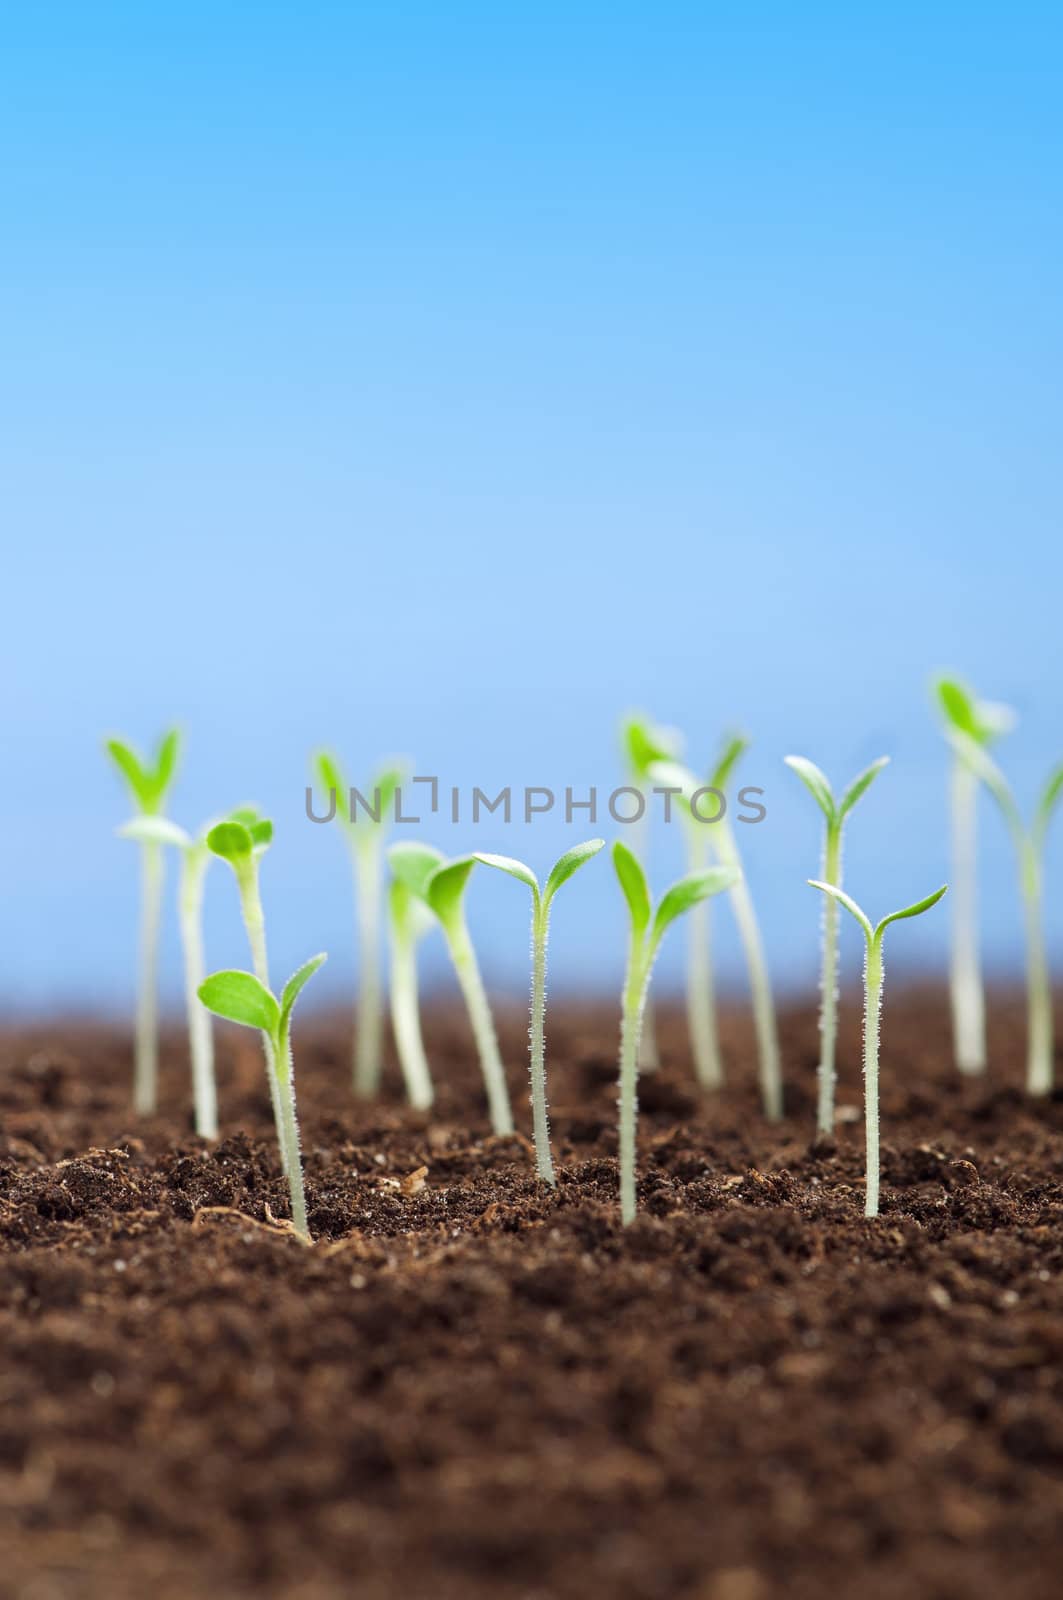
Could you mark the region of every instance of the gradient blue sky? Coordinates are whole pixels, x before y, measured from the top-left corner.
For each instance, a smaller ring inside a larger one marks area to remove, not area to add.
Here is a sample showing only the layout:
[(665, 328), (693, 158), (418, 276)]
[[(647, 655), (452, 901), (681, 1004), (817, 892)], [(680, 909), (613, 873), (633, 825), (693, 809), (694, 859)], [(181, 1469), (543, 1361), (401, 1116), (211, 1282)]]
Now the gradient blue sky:
[[(280, 833), (264, 878), (278, 967), (328, 947), (333, 994), (342, 994), (353, 941), (340, 841), (302, 820), (306, 749), (331, 740), (359, 774), (390, 750), (460, 785), (616, 781), (615, 717), (633, 703), (686, 727), (699, 766), (735, 722), (755, 735), (745, 775), (766, 789), (770, 817), (743, 840), (777, 978), (797, 986), (815, 975), (817, 819), (780, 757), (797, 749), (842, 778), (882, 751), (895, 759), (852, 830), (848, 886), (875, 911), (927, 891), (945, 876), (944, 751), (926, 702), (929, 669), (951, 664), (1022, 713), (1002, 756), (1025, 802), (1062, 746), (1060, 376), (1063, 365), (1063, 18), (1049, 5), (597, 4), (206, 5), (48, 4), (8, 11), (0, 67), (1, 453), (4, 521), (2, 995), (22, 1008), (128, 1001), (136, 879), (133, 850), (111, 836), (124, 802), (98, 751), (101, 732), (120, 729), (145, 742), (174, 717), (189, 735), (175, 812), (185, 823), (250, 797), (273, 809)], [(559, 904), (552, 966), (557, 987), (616, 978), (624, 951), (617, 892), (602, 861)], [(523, 891), (484, 873), (469, 904), (494, 982), (521, 991), (528, 956)], [(1021, 925), (1007, 838), (985, 812), (986, 952), (1004, 970), (1020, 960)], [(552, 823), (433, 832), (441, 845), (509, 850), (541, 866), (583, 830)], [(211, 885), (210, 952), (219, 965), (244, 960), (230, 885), (218, 868)], [(944, 913), (898, 931), (894, 963), (941, 957)], [(1063, 839), (1053, 851), (1053, 951), (1063, 957)], [(717, 940), (725, 972), (740, 973), (726, 911)], [(171, 929), (166, 954), (169, 992), (180, 977)]]

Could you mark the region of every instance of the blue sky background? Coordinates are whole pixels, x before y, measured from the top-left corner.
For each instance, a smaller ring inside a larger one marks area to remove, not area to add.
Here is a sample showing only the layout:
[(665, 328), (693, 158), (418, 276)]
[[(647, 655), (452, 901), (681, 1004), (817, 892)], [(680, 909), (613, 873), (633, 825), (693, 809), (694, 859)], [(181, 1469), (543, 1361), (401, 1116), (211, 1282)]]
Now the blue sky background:
[[(797, 988), (815, 977), (817, 819), (780, 757), (795, 749), (842, 779), (882, 751), (895, 760), (851, 828), (848, 887), (876, 913), (924, 893), (946, 876), (945, 751), (928, 708), (927, 673), (949, 664), (1022, 713), (1002, 756), (1025, 803), (1062, 747), (1060, 372), (1063, 368), (1063, 19), (1049, 5), (654, 5), (101, 4), (10, 8), (4, 20), (0, 102), (0, 476), (7, 551), (3, 574), (2, 995), (8, 1007), (128, 1003), (136, 896), (135, 852), (111, 836), (125, 802), (98, 749), (105, 730), (149, 741), (170, 718), (183, 722), (189, 747), (173, 810), (186, 823), (250, 797), (274, 812), (279, 833), (263, 881), (277, 968), (327, 947), (333, 995), (343, 994), (352, 953), (351, 906), (340, 840), (302, 819), (306, 750), (330, 740), (360, 776), (390, 750), (459, 785), (617, 782), (616, 716), (634, 703), (686, 728), (697, 765), (734, 723), (755, 736), (744, 775), (767, 790), (768, 820), (742, 839), (778, 982)], [(551, 965), (555, 988), (618, 980), (624, 942), (617, 889), (603, 860), (559, 901)], [(528, 963), (524, 891), (484, 872), (470, 890), (470, 913), (492, 981), (520, 993)], [(985, 810), (985, 950), (999, 971), (1021, 962), (1021, 923), (1008, 839)], [(558, 822), (431, 831), (442, 847), (508, 849), (542, 867), (585, 830)], [(219, 867), (210, 885), (210, 951), (218, 965), (244, 961), (231, 884)], [(896, 933), (894, 965), (943, 959), (945, 909)], [(1050, 861), (1052, 950), (1063, 959), (1063, 838)], [(741, 975), (725, 908), (717, 944), (725, 973)], [(169, 992), (180, 982), (173, 929), (165, 946)], [(678, 936), (661, 976), (679, 971)]]

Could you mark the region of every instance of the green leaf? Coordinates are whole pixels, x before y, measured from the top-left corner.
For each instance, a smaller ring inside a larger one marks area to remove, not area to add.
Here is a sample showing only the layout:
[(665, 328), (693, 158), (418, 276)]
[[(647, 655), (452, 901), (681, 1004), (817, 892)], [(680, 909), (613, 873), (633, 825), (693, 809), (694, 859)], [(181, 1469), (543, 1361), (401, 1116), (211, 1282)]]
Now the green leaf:
[(279, 1024), (279, 1031), (283, 1031), (287, 1026), (296, 1000), (308, 981), (327, 960), (327, 953), (320, 953), (307, 961), (289, 978), (282, 991)]
[(385, 824), (392, 809), (395, 794), (405, 779), (406, 775), (406, 766), (396, 763), (379, 771), (374, 778), (372, 788), (373, 793), (379, 792), (381, 825)]
[(460, 915), (462, 899), (469, 878), (476, 863), (476, 857), (472, 855), (446, 862), (433, 873), (426, 886), (425, 899), (445, 927)]
[(259, 818), (248, 826), (247, 830), (250, 835), (255, 855), (262, 854), (272, 844), (274, 831), (272, 820), (265, 818)]
[(940, 674), (933, 684), (940, 708), (948, 726), (953, 730), (970, 738), (983, 747), (994, 738), (1011, 730), (1015, 726), (1016, 716), (1011, 708), (1000, 703), (980, 700), (961, 679)]
[(634, 774), (641, 779), (647, 776), (649, 767), (653, 762), (677, 759), (682, 751), (682, 737), (677, 730), (655, 724), (650, 718), (640, 713), (633, 713), (624, 718), (621, 729), (622, 744), (627, 761)]
[(161, 805), (174, 778), (180, 751), (180, 731), (175, 728), (170, 730), (163, 736), (158, 748), (153, 776), (153, 784), (157, 803)]
[(336, 794), (336, 816), (342, 823), (348, 823), (349, 788), (337, 759), (330, 751), (320, 750), (313, 755), (311, 762), (312, 772), (327, 796), (330, 790)]
[(261, 813), (257, 807), (248, 805), (232, 809), (223, 820), (241, 823), (249, 829), (261, 819)]
[(597, 855), (604, 846), (605, 840), (593, 839), (574, 846), (563, 854), (555, 863), (548, 876), (544, 891), (544, 901), (549, 904), (560, 887), (587, 862)]
[(734, 767), (751, 742), (746, 735), (739, 733), (732, 733), (725, 738), (718, 761), (710, 780), (710, 787), (724, 791), (731, 777)]
[(110, 738), (105, 741), (105, 749), (128, 786), (135, 803), (141, 810), (150, 811), (152, 807), (152, 774), (145, 769), (138, 755), (131, 746), (116, 738)]
[(278, 1004), (271, 992), (251, 973), (239, 970), (222, 970), (211, 975), (199, 986), (198, 994), (201, 1001), (210, 1011), (231, 1021), (260, 1029), (272, 1037), (276, 1035), (279, 1018)]
[(643, 868), (634, 854), (622, 841), (616, 840), (611, 848), (615, 871), (628, 905), (635, 936), (642, 937), (649, 923), (651, 914), (650, 896)]
[(663, 896), (654, 919), (651, 948), (656, 949), (667, 927), (677, 918), (696, 904), (733, 886), (742, 875), (736, 868), (728, 866), (714, 868), (688, 874), (670, 887)]
[(815, 800), (829, 822), (833, 822), (835, 818), (835, 803), (830, 783), (823, 772), (809, 759), (799, 756), (786, 756), (783, 761), (796, 773)]
[(390, 847), (386, 855), (393, 875), (406, 885), (409, 890), (422, 901), (426, 898), (428, 883), (433, 874), (445, 861), (445, 856), (433, 847), (414, 841), (403, 841)]
[(1041, 796), (1035, 816), (1034, 830), (1039, 850), (1043, 844), (1052, 815), (1063, 791), (1063, 764), (1059, 764), (1050, 775)]
[(477, 861), (502, 871), (524, 883), (530, 888), (537, 901), (539, 897), (539, 887), (537, 877), (525, 864), (514, 858), (502, 855), (483, 852), (476, 852)]
[(917, 916), (925, 912), (937, 903), (947, 892), (948, 885), (943, 885), (932, 894), (908, 907), (889, 914), (881, 919), (875, 931), (876, 936), (880, 935), (886, 926), (896, 921)]
[(160, 816), (148, 814), (139, 816), (122, 825), (117, 831), (119, 836), (139, 842), (173, 846), (182, 849), (188, 849), (194, 842), (191, 836), (178, 825), (169, 819)]
[(209, 829), (206, 842), (209, 848), (214, 854), (228, 861), (235, 867), (243, 865), (251, 859), (254, 846), (254, 842), (249, 828), (239, 821), (228, 819)]
[(869, 946), (874, 937), (875, 932), (868, 917), (858, 905), (847, 893), (833, 885), (817, 880), (809, 879), (809, 884), (832, 897), (847, 909), (860, 925), (863, 930)]
[(883, 756), (872, 763), (857, 776), (844, 793), (838, 807), (837, 816), (839, 822), (843, 820), (867, 791), (878, 774), (889, 762), (889, 756)]

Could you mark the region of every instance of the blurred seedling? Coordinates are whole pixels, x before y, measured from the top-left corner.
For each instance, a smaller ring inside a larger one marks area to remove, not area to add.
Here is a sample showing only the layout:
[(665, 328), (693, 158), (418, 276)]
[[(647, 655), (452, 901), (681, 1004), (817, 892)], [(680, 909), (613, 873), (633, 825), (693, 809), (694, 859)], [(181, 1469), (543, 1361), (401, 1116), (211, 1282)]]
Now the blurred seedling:
[[(135, 1034), (134, 1109), (139, 1114), (151, 1114), (157, 1105), (158, 1046), (157, 995), (158, 979), (158, 942), (164, 874), (162, 845), (151, 839), (141, 841), (141, 894), (139, 936), (138, 983)], [(105, 749), (125, 782), (136, 813), (141, 817), (160, 816), (177, 769), (180, 745), (179, 731), (171, 728), (159, 742), (153, 762), (145, 760), (131, 745), (117, 738), (107, 739)]]
[(636, 1152), (638, 1044), (651, 973), (665, 931), (675, 919), (705, 899), (732, 887), (738, 871), (732, 866), (720, 866), (688, 874), (666, 890), (654, 912), (644, 871), (635, 854), (619, 840), (612, 846), (613, 864), (630, 913), (629, 951), (622, 1002), (619, 1078), (619, 1142), (621, 1217), (625, 1226), (634, 1219), (636, 1208)]
[(356, 903), (358, 982), (352, 1074), (354, 1092), (368, 1099), (378, 1093), (381, 1075), (383, 1006), (380, 964), (383, 861), (388, 819), (396, 791), (404, 778), (402, 768), (393, 764), (376, 775), (367, 797), (347, 785), (337, 759), (325, 750), (314, 757), (314, 772), (330, 798), (329, 803), (342, 827), (352, 863)]
[(532, 970), (529, 1037), (530, 1043), (530, 1083), (534, 1138), (538, 1174), (543, 1181), (552, 1186), (556, 1183), (549, 1136), (545, 1056), (545, 1021), (547, 946), (551, 909), (557, 890), (604, 847), (604, 840), (595, 839), (576, 846), (562, 855), (550, 871), (542, 890), (533, 871), (523, 863), (511, 857), (477, 852), (477, 859), (485, 865), (499, 869), (527, 885), (532, 894), (532, 922), (531, 926)]
[[(830, 895), (823, 901), (821, 969), (820, 1052), (818, 1069), (817, 1132), (825, 1136), (834, 1133), (835, 1071), (838, 993), (838, 902)], [(844, 827), (848, 815), (890, 759), (882, 756), (857, 776), (837, 801), (827, 777), (813, 762), (801, 756), (786, 756), (785, 762), (803, 782), (824, 815), (825, 823), (821, 868), (822, 881), (841, 889), (843, 880), (842, 848)]]
[(817, 880), (808, 880), (810, 884), (845, 907), (859, 924), (864, 934), (866, 946), (864, 997), (863, 1050), (866, 1151), (866, 1187), (865, 1216), (876, 1217), (879, 1211), (880, 1168), (879, 1117), (879, 1062), (880, 1020), (884, 977), (883, 938), (886, 927), (896, 921), (920, 915), (934, 906), (947, 891), (947, 884), (915, 904), (886, 916), (874, 927), (856, 902), (840, 887)]
[(465, 916), (464, 894), (477, 857), (470, 855), (449, 860), (430, 846), (411, 841), (392, 845), (387, 852), (392, 872), (418, 901), (428, 907), (440, 924), (469, 1015), (485, 1085), (493, 1132), (499, 1136), (513, 1133), (513, 1124), (507, 1086), (492, 1018)]

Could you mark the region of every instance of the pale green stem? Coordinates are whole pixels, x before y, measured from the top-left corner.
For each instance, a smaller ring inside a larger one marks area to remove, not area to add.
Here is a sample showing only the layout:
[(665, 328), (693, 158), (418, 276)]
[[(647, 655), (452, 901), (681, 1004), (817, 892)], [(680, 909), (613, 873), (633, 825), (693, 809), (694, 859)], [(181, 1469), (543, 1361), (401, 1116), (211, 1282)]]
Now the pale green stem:
[(621, 1219), (624, 1226), (633, 1222), (636, 1212), (636, 1154), (638, 1051), (647, 995), (649, 974), (645, 964), (642, 940), (632, 932), (622, 1005), (619, 1082), (619, 1149)]
[(381, 1074), (383, 1010), (380, 965), (380, 930), (381, 862), (375, 835), (371, 835), (368, 842), (354, 847), (353, 856), (356, 886), (358, 950), (358, 988), (352, 1081), (355, 1094), (361, 1098), (373, 1098), (379, 1091)]
[(164, 869), (162, 847), (153, 841), (142, 844), (141, 866), (140, 964), (136, 1018), (134, 1089), (134, 1110), (141, 1115), (153, 1114), (157, 1104), (158, 1045), (157, 1021), (158, 948)]
[[(640, 1072), (649, 1074), (659, 1070), (660, 1060), (657, 1040), (655, 1010), (652, 999), (647, 995), (644, 1006), (638, 1053), (638, 1067)], [(647, 806), (640, 819), (631, 825), (631, 848), (642, 862), (647, 875), (649, 870), (650, 836), (650, 806), (652, 799), (651, 789), (640, 785)]]
[(977, 811), (978, 777), (962, 759), (954, 759), (951, 776), (952, 843), (953, 851), (950, 989), (954, 1046), (957, 1066), (963, 1074), (980, 1075), (986, 1071), (985, 1005), (979, 953), (977, 893)]
[(529, 1035), (530, 1039), (530, 1083), (534, 1141), (538, 1174), (546, 1184), (554, 1186), (556, 1181), (550, 1145), (547, 1102), (545, 1044), (546, 964), (549, 918), (549, 907), (536, 895), (534, 902), (532, 928), (532, 981)]
[[(711, 955), (711, 914), (708, 900), (695, 904), (688, 913), (687, 978), (687, 1017), (696, 1077), (700, 1086), (707, 1090), (717, 1090), (723, 1086), (724, 1074), (718, 1034)], [(688, 830), (688, 868), (692, 871), (704, 868), (707, 857), (704, 835), (699, 824), (692, 823)]]
[(879, 1120), (879, 1056), (880, 1016), (884, 973), (881, 934), (877, 932), (868, 943), (865, 967), (864, 1053), (865, 1128), (866, 1134), (866, 1184), (865, 1217), (876, 1217), (879, 1211), (880, 1165)]
[[(734, 915), (745, 954), (749, 978), (758, 1054), (760, 1088), (764, 1113), (772, 1121), (782, 1117), (783, 1101), (780, 1055), (771, 987), (756, 917), (746, 878), (743, 873), (729, 890)], [(741, 873), (741, 863), (729, 821), (722, 819), (714, 825), (714, 842), (721, 864), (732, 866)]]
[[(838, 992), (838, 904), (833, 896), (822, 895), (822, 954), (820, 1032), (820, 1055), (817, 1078), (817, 1132), (827, 1136), (833, 1135), (836, 1075), (836, 1047)], [(841, 847), (842, 843), (841, 825), (827, 824), (823, 857), (823, 881), (836, 887), (842, 887)]]
[(205, 875), (209, 859), (205, 847), (194, 845), (182, 851), (179, 897), (179, 923), (184, 957), (185, 991), (196, 1133), (203, 1138), (213, 1140), (218, 1137), (217, 1097), (214, 1072), (213, 1035), (210, 1014), (199, 998), (198, 990), (206, 975), (202, 923), (202, 911)]
[(391, 968), (390, 1001), (392, 1026), (401, 1068), (410, 1104), (418, 1109), (428, 1109), (433, 1103), (433, 1089), (420, 1026), (416, 953), (416, 938), (408, 924), (408, 919), (398, 917), (393, 910), (391, 921)]
[[(236, 871), (242, 913), (251, 951), (254, 974), (266, 989), (271, 989), (269, 975), (264, 916), (258, 880), (257, 863), (253, 860)], [(283, 1131), (283, 1111), (273, 1042), (268, 1033), (262, 1033), (270, 1098), (285, 1176), (289, 1177), (287, 1147)]]
[(464, 919), (460, 917), (443, 926), (453, 963), (467, 1008), (476, 1043), (486, 1090), (493, 1131), (497, 1135), (510, 1135), (514, 1130), (507, 1087), (493, 1022), (477, 961)]
[(1034, 1096), (1047, 1095), (1052, 1091), (1054, 1080), (1052, 1000), (1043, 924), (1041, 871), (1036, 848), (1028, 839), (1024, 845), (1021, 871), (1027, 946), (1027, 1006), (1028, 1010), (1027, 1091)]
[(279, 1115), (278, 1132), (282, 1153), (284, 1169), (289, 1185), (292, 1220), (295, 1232), (308, 1241), (309, 1237), (295, 1098), (294, 1070), (290, 1038), (290, 1026), (285, 1026), (281, 1031), (273, 1046), (277, 1074)]

